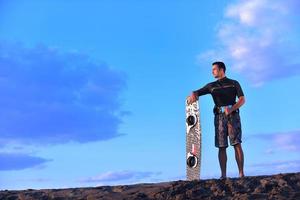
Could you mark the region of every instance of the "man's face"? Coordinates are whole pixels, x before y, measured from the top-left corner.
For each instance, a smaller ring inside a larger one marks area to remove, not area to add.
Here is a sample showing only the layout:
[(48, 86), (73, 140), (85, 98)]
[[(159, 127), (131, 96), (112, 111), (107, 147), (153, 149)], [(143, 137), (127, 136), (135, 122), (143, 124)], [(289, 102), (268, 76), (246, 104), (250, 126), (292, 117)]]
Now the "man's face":
[(212, 73), (215, 78), (219, 78), (221, 76), (221, 72), (218, 66), (219, 65), (213, 65), (212, 68)]

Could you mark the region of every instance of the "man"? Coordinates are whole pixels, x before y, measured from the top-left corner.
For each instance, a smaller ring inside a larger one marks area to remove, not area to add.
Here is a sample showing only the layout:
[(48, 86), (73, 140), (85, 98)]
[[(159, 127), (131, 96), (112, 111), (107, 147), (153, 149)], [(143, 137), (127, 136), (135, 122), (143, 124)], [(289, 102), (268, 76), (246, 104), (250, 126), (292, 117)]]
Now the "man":
[[(239, 109), (245, 102), (245, 98), (241, 87), (238, 81), (227, 78), (225, 74), (226, 68), (225, 64), (222, 62), (214, 62), (212, 65), (212, 74), (217, 80), (206, 85), (204, 87), (192, 92), (188, 99), (189, 103), (195, 102), (198, 98), (200, 96), (208, 94), (211, 94), (213, 98), (215, 104), (214, 111), (215, 116), (214, 120), (215, 130), (215, 145), (219, 150), (218, 154), (219, 162), (221, 170), (221, 175), (220, 179), (226, 179), (226, 170), (227, 156), (226, 149), (228, 146), (228, 135), (230, 140), (230, 144), (234, 146), (235, 152), (235, 156), (239, 171), (239, 177), (244, 177), (244, 173), (243, 169), (244, 165), (244, 157), (242, 148), (241, 143), (242, 143), (241, 136), (242, 138), (241, 123), (239, 113)], [(238, 101), (236, 103), (236, 97), (238, 97)]]

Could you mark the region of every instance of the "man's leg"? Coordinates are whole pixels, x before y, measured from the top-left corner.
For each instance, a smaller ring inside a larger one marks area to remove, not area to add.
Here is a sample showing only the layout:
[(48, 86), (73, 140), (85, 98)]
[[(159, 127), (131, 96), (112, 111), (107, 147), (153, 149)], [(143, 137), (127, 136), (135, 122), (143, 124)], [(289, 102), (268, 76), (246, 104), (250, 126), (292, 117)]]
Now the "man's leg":
[(221, 170), (221, 178), (225, 178), (226, 176), (226, 168), (227, 160), (226, 147), (221, 147), (220, 146), (218, 155), (219, 161), (219, 162)]
[(244, 156), (242, 148), (241, 143), (234, 145), (235, 152), (235, 156), (239, 171), (239, 175), (240, 177), (244, 177), (244, 169), (243, 171), (244, 163)]
[(235, 152), (235, 156), (239, 171), (239, 175), (240, 177), (244, 177), (244, 173), (243, 169), (244, 165), (244, 156), (241, 144), (242, 140), (241, 141), (242, 136), (241, 123), (239, 113), (233, 113), (230, 115), (230, 119), (228, 125), (228, 132), (230, 140), (230, 144), (234, 146)]
[(219, 148), (218, 157), (221, 170), (221, 178), (226, 178), (226, 170), (227, 158), (226, 149), (228, 146), (228, 134), (227, 123), (227, 119), (225, 116), (225, 114), (219, 114), (215, 115), (215, 122), (214, 120), (215, 128), (215, 147)]

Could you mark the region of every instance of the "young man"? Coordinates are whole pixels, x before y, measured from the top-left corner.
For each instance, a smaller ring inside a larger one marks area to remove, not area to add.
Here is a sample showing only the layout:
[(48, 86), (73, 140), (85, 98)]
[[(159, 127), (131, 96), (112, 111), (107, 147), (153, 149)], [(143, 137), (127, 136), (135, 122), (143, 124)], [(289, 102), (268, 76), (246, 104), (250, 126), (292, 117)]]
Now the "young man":
[[(213, 82), (209, 83), (203, 87), (193, 92), (189, 97), (189, 104), (197, 100), (199, 96), (210, 94), (212, 95), (215, 104), (214, 111), (215, 116), (214, 120), (215, 130), (215, 145), (219, 150), (218, 157), (221, 170), (221, 179), (226, 179), (226, 168), (227, 158), (226, 149), (228, 146), (228, 135), (230, 140), (230, 144), (234, 146), (235, 152), (235, 156), (239, 171), (239, 176), (244, 178), (244, 173), (243, 169), (244, 165), (244, 157), (242, 148), (241, 144), (242, 142), (241, 138), (242, 136), (241, 123), (239, 113), (239, 109), (245, 102), (245, 98), (241, 87), (238, 81), (227, 78), (225, 74), (226, 68), (225, 64), (222, 62), (214, 62), (212, 65), (212, 74), (217, 80)], [(236, 103), (236, 97), (238, 97), (238, 101)]]

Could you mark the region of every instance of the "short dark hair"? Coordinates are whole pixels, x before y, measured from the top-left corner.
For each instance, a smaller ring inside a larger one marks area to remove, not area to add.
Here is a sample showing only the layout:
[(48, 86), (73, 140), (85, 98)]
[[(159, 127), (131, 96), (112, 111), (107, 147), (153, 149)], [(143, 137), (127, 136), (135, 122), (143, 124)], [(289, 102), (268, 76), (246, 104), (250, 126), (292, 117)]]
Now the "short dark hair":
[(217, 62), (212, 63), (212, 65), (217, 65), (219, 69), (223, 69), (223, 70), (225, 74), (226, 68), (226, 67), (224, 63), (220, 61), (215, 61)]

